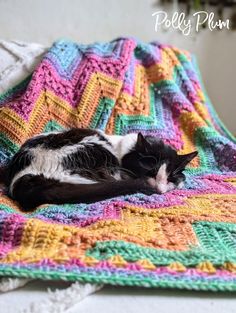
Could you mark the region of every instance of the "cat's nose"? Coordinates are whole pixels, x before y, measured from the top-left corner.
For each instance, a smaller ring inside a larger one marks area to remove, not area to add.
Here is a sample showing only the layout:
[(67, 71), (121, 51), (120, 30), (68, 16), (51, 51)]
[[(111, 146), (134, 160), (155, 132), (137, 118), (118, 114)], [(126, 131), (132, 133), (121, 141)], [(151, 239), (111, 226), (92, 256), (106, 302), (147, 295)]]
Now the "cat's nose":
[(168, 191), (168, 182), (167, 167), (165, 163), (161, 165), (155, 178), (151, 178), (148, 180), (150, 185), (155, 188), (157, 193), (162, 194)]

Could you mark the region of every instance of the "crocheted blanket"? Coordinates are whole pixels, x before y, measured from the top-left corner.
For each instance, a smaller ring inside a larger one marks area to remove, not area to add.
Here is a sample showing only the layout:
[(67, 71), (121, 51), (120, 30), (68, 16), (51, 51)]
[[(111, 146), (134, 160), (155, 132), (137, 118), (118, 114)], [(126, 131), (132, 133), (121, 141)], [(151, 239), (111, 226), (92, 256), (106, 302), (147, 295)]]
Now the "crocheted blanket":
[(194, 58), (191, 54), (173, 47), (157, 43), (145, 44), (133, 39), (123, 38), (108, 43), (88, 45), (79, 45), (73, 42), (59, 41), (52, 46), (30, 78), (0, 97), (0, 163), (4, 165), (26, 139), (36, 134), (73, 126), (104, 129), (107, 133), (123, 134), (140, 131), (158, 136), (182, 153), (198, 150), (199, 155), (186, 170), (187, 178), (185, 188), (160, 195), (147, 196), (142, 194), (120, 197), (92, 204), (58, 205), (45, 205), (38, 207), (36, 211), (26, 214), (22, 213), (20, 207), (2, 192), (0, 198), (0, 275), (7, 276), (71, 280), (119, 285), (209, 290), (236, 291), (236, 148), (235, 139), (224, 126), (217, 116), (204, 91)]

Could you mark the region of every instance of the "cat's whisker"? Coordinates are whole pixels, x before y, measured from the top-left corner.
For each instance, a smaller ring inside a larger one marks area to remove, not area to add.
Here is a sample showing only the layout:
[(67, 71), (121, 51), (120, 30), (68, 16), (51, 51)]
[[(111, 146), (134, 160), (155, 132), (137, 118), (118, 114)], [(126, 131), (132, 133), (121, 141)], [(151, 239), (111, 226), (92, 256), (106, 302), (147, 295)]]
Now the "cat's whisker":
[(133, 178), (133, 176), (137, 177), (137, 175), (135, 175), (135, 173), (130, 170), (126, 169), (127, 168), (118, 167), (119, 170), (125, 172), (126, 173), (130, 173)]
[(180, 166), (176, 168), (172, 173), (172, 175), (176, 174), (181, 168), (183, 166)]

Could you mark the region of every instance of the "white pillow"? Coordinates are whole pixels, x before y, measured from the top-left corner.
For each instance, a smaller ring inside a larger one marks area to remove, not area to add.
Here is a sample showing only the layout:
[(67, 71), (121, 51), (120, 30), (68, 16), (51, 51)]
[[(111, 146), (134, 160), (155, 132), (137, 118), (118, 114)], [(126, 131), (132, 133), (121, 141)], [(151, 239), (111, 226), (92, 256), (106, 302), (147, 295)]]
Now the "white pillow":
[(49, 49), (39, 44), (22, 42), (18, 41), (10, 41), (0, 40), (0, 94), (6, 92), (9, 88), (13, 87), (29, 75), (40, 61), (43, 55), (43, 54)]

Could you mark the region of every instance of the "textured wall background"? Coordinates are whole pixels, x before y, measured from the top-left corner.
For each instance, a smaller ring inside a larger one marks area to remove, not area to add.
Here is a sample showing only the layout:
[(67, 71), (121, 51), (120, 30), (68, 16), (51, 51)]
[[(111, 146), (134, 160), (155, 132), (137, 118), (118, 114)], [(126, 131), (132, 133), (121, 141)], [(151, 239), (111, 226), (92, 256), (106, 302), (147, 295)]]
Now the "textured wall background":
[(31, 42), (37, 42), (48, 46), (55, 40), (59, 38), (68, 38), (78, 42), (87, 43), (98, 41), (107, 41), (120, 36), (134, 36), (146, 42), (156, 40), (163, 42), (170, 43), (189, 50), (197, 55), (206, 88), (211, 99), (220, 116), (230, 130), (236, 134), (236, 105), (235, 101), (236, 81), (236, 32), (227, 31), (203, 31), (193, 39), (191, 36), (186, 37), (176, 31), (164, 32), (163, 31), (155, 32), (155, 20), (152, 16), (153, 13), (161, 8), (154, 6), (155, 0), (33, 0), (0, 0), (0, 38), (5, 39), (16, 39)]

